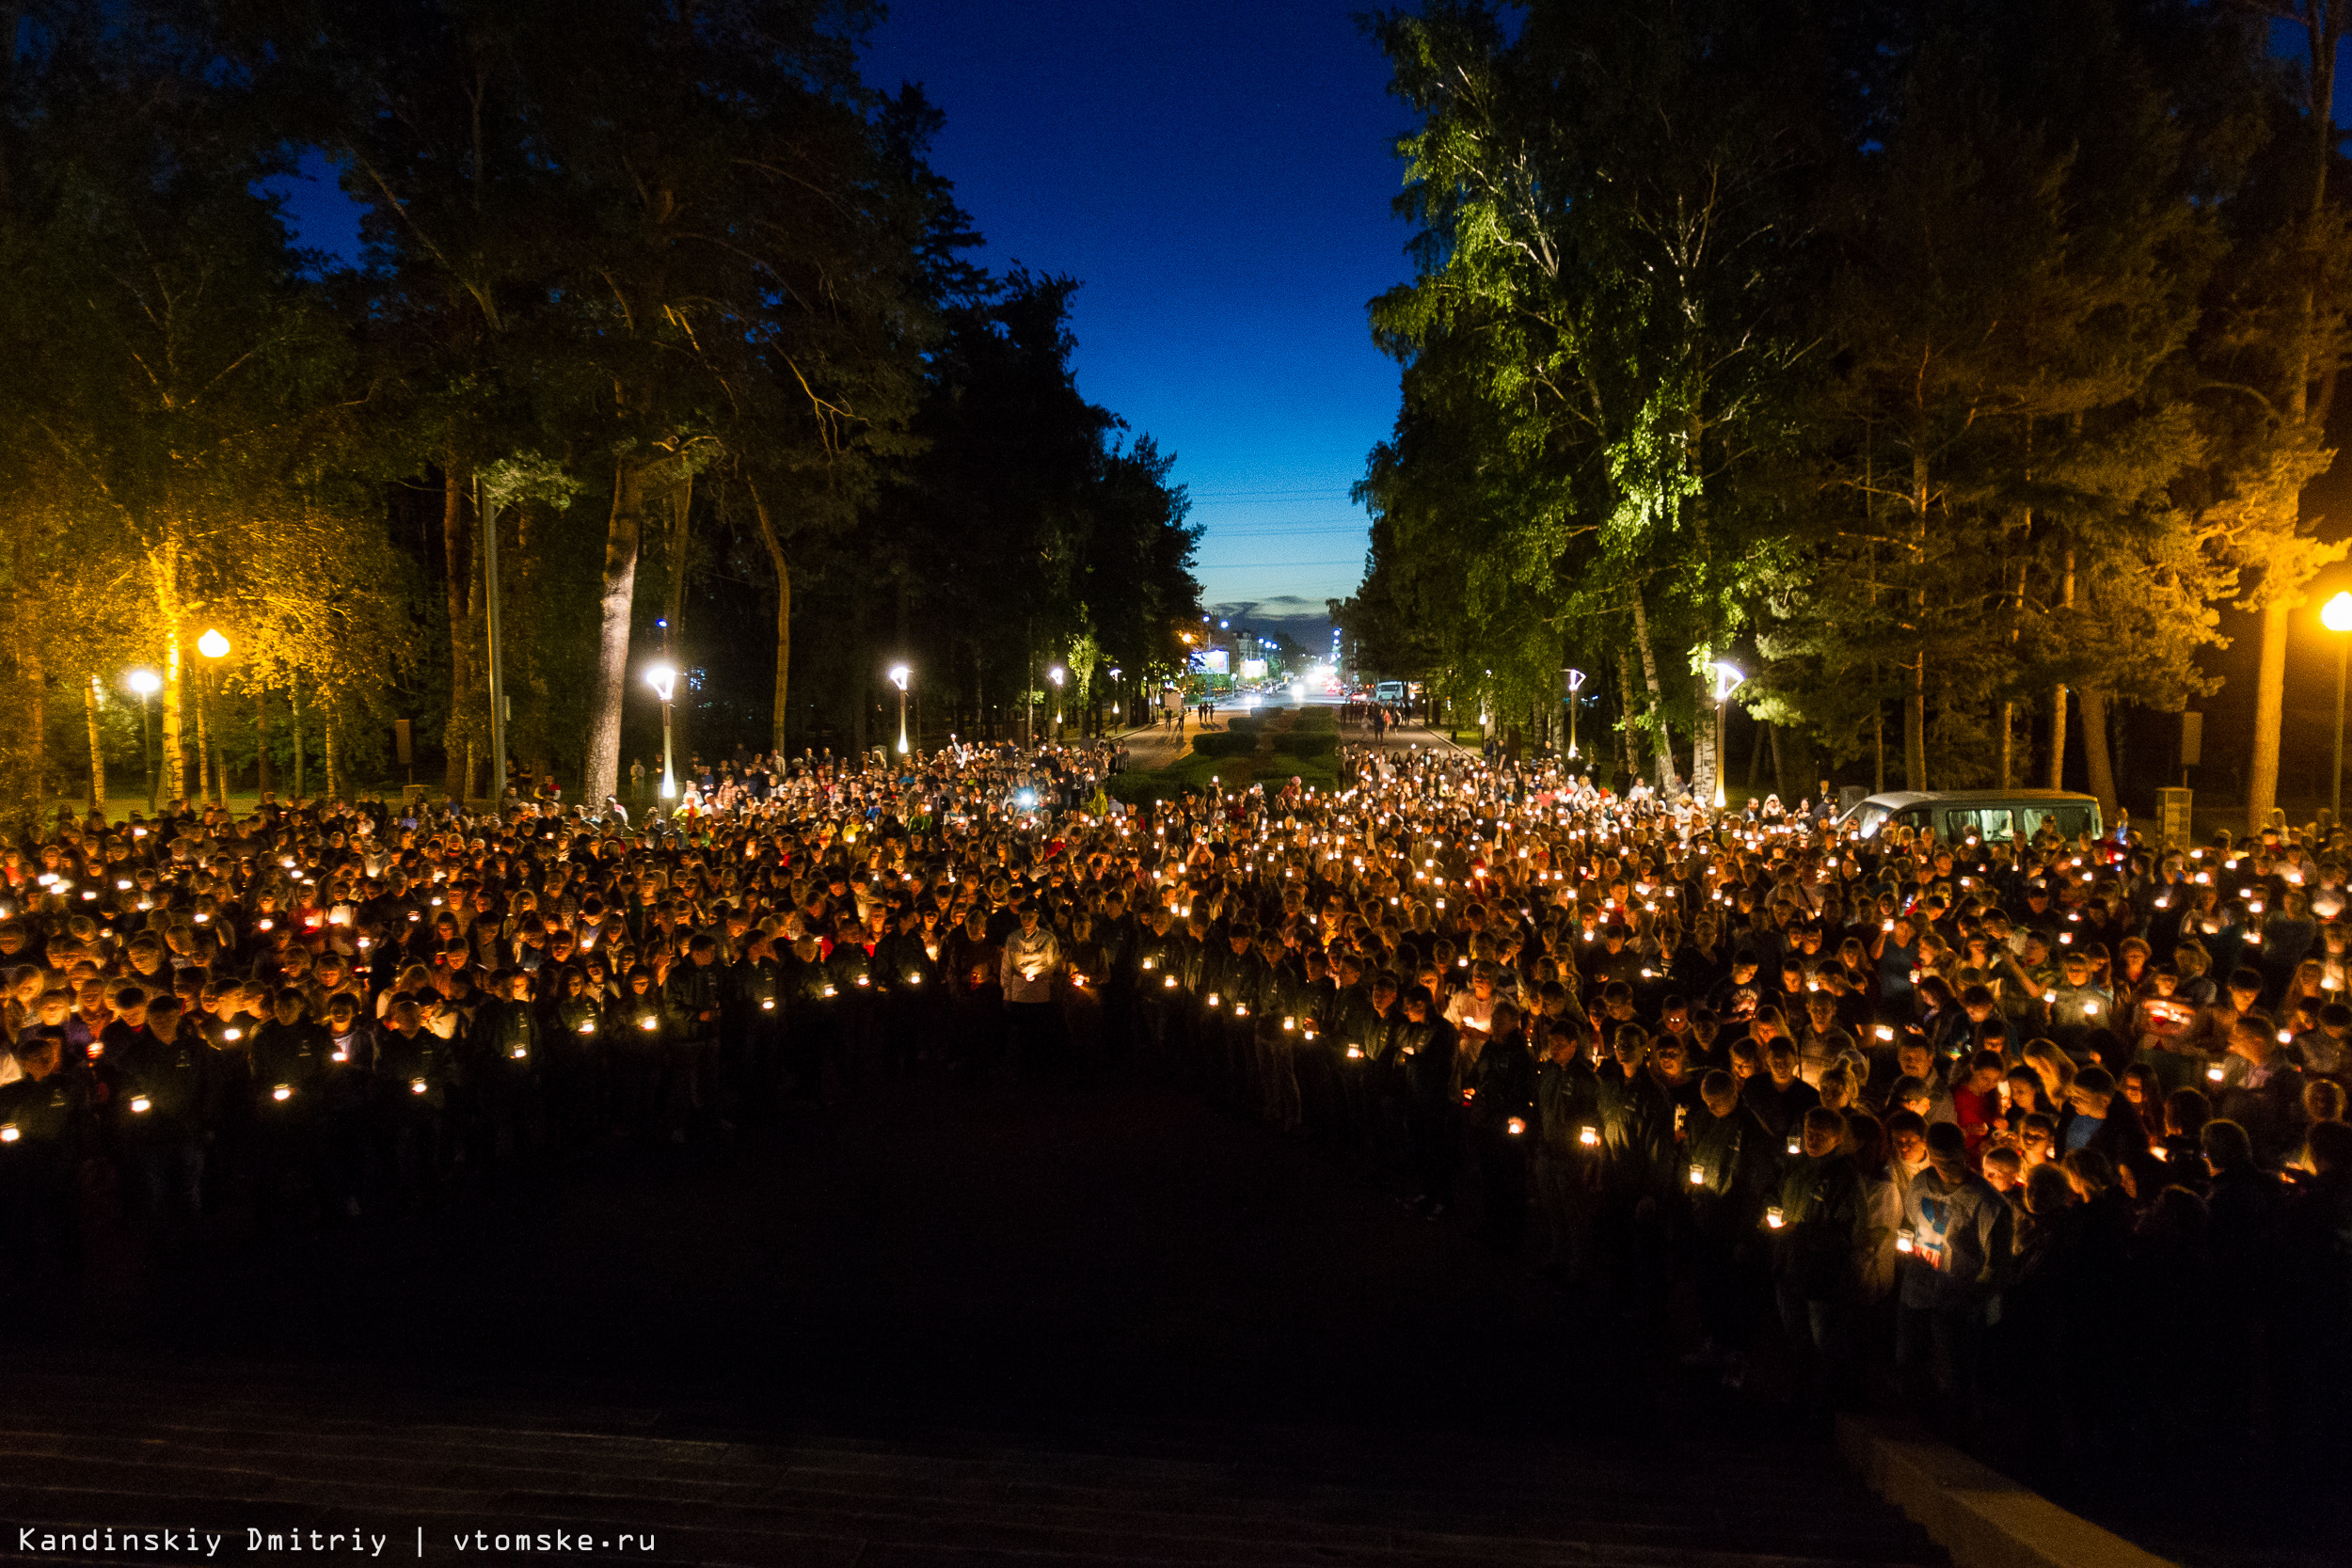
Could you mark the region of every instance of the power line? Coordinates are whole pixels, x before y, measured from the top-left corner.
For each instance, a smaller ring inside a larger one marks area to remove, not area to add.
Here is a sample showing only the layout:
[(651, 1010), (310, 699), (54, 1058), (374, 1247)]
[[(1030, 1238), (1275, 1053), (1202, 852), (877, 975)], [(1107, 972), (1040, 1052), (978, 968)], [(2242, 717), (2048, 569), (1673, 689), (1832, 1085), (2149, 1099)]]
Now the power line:
[(1255, 497), (1287, 497), (1315, 495), (1348, 495), (1348, 486), (1324, 486), (1305, 489), (1269, 489), (1214, 492), (1186, 491), (1190, 499), (1227, 499)]
[(1347, 565), (1361, 565), (1360, 556), (1326, 561), (1252, 562), (1219, 563), (1200, 563), (1196, 570), (1245, 570)]
[(1220, 529), (1210, 525), (1206, 531), (1218, 539), (1259, 537), (1269, 537), (1368, 531), (1368, 523), (1316, 525), (1295, 528), (1287, 527), (1238, 530)]

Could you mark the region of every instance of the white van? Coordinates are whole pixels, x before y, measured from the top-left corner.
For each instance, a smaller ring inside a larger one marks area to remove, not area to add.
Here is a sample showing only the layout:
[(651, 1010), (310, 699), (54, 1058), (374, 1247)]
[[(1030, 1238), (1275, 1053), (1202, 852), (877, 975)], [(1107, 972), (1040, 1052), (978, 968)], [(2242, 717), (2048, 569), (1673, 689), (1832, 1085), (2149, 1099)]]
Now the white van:
[(1840, 828), (1856, 828), (1864, 838), (1874, 837), (1888, 823), (1915, 830), (1931, 826), (1940, 841), (1955, 844), (1975, 836), (1988, 842), (2009, 842), (2014, 833), (2031, 839), (2045, 824), (2069, 840), (2086, 832), (2095, 838), (2103, 832), (2098, 800), (2087, 794), (2045, 789), (2021, 789), (2009, 791), (1887, 792), (1864, 798), (1838, 819)]

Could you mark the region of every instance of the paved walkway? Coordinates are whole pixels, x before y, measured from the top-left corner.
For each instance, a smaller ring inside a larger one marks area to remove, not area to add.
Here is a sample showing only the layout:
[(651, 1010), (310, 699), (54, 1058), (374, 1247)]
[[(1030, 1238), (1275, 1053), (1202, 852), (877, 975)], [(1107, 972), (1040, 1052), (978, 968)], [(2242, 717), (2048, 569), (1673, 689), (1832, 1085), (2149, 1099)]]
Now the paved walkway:
[[(1156, 770), (1172, 765), (1187, 753), (1201, 728), (1193, 711), (1187, 708), (1181, 733), (1158, 724), (1127, 731), (1119, 737), (1128, 748), (1132, 771)], [(1382, 740), (1383, 750), (1401, 751), (1417, 746), (1425, 750), (1453, 751), (1472, 749), (1457, 747), (1445, 734), (1416, 722), (1390, 726)], [(1367, 725), (1343, 723), (1339, 732), (1342, 746), (1370, 744), (1372, 733)], [(1212, 733), (1223, 733), (1232, 717), (1245, 710), (1220, 706)], [(1290, 705), (1275, 701), (1260, 708), (1259, 712), (1274, 711)]]
[(15, 1524), (232, 1528), (367, 1528), (448, 1561), (458, 1529), (653, 1530), (660, 1546), (631, 1560), (838, 1565), (1057, 1561), (1327, 1568), (1347, 1565), (1935, 1564), (1942, 1557), (1816, 1445), (1725, 1434), (1725, 1423), (1660, 1407), (1647, 1356), (1623, 1326), (1581, 1325), (1458, 1227), (1418, 1221), (1370, 1182), (1181, 1092), (1142, 1085), (976, 1093), (921, 1082), (736, 1152), (585, 1161), (459, 1206), (429, 1227), (283, 1252), (217, 1255), (60, 1316), (64, 1346), (0, 1366), (0, 1513)]
[(1187, 709), (1181, 731), (1171, 729), (1164, 723), (1143, 726), (1124, 733), (1118, 738), (1129, 749), (1129, 769), (1138, 771), (1155, 770), (1172, 765), (1189, 750), (1192, 737), (1200, 732), (1198, 721)]

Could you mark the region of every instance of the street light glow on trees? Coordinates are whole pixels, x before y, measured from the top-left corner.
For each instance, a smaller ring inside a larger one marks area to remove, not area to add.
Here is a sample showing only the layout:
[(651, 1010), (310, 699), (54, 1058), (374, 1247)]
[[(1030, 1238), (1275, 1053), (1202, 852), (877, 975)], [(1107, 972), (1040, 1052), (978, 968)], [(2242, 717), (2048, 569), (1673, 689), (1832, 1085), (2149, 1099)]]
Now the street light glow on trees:
[(2323, 605), (2321, 615), (2323, 626), (2339, 637), (2339, 665), (2330, 816), (2332, 821), (2340, 821), (2343, 770), (2346, 660), (2352, 654), (2352, 641), (2344, 634), (2352, 633), (2352, 592), (2341, 591)]
[(1744, 673), (1729, 662), (1716, 661), (1708, 666), (1714, 678), (1717, 711), (1713, 803), (1715, 809), (1724, 810), (1726, 804), (1724, 762), (1724, 705), (1731, 694), (1744, 680)]
[(663, 727), (663, 766), (660, 792), (661, 800), (672, 800), (676, 796), (672, 744), (672, 703), (677, 673), (674, 667), (666, 663), (656, 663), (645, 671), (645, 679), (661, 702)]
[(162, 689), (162, 679), (154, 671), (142, 668), (128, 672), (124, 684), (140, 699), (143, 768), (149, 810), (151, 815), (157, 808), (156, 761), (152, 738), (151, 699)]

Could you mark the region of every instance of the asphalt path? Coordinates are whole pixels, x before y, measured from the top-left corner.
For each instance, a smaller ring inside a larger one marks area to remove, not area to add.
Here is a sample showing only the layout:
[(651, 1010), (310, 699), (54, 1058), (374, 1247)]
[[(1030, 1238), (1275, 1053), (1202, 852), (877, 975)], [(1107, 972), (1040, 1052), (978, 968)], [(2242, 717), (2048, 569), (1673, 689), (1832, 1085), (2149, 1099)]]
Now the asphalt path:
[(103, 1237), (88, 1297), (62, 1320), (69, 1349), (153, 1360), (365, 1370), (405, 1388), (569, 1390), (687, 1402), (731, 1425), (904, 1412), (908, 1418), (1049, 1425), (1062, 1419), (1296, 1419), (1457, 1430), (1518, 1426), (1563, 1377), (1565, 1365), (1530, 1352), (1560, 1321), (1521, 1270), (1452, 1226), (1420, 1221), (1362, 1178), (1177, 1090), (1141, 1085), (975, 1091), (926, 1081), (832, 1113), (803, 1107), (782, 1127), (718, 1148), (578, 1158), (496, 1191), (465, 1196), (436, 1219), (268, 1243), (231, 1227), (179, 1265), (136, 1258)]

